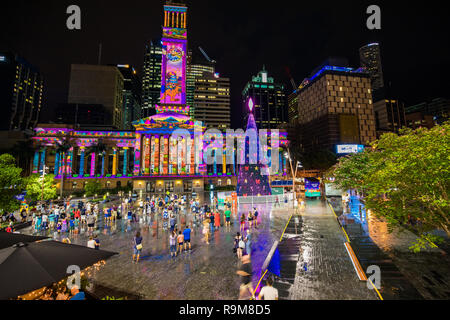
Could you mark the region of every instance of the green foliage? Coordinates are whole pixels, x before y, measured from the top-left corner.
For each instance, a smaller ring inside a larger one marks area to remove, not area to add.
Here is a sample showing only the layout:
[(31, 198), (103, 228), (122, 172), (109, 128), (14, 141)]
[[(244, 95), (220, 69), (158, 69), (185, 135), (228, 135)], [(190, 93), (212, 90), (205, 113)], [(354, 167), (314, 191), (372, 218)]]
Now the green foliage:
[(110, 296), (105, 296), (107, 297), (102, 298), (102, 300), (125, 300), (125, 299), (124, 297), (120, 298), (118, 298)]
[(101, 190), (102, 190), (101, 186), (101, 182), (98, 180), (89, 180), (86, 185), (85, 188), (85, 192), (86, 196), (90, 197), (95, 195), (96, 194), (100, 194)]
[(24, 187), (24, 181), (21, 175), (23, 169), (16, 167), (16, 159), (12, 155), (8, 154), (2, 154), (0, 157), (0, 190), (1, 188), (0, 197), (0, 214), (13, 211), (19, 209), (20, 203), (13, 197), (21, 193)]
[(43, 180), (41, 176), (42, 175), (34, 174), (26, 179), (26, 187), (27, 193), (26, 198), (32, 201), (41, 201), (43, 196), (43, 200), (54, 200), (57, 196), (57, 190), (56, 185), (53, 174), (46, 174)]
[(448, 196), (450, 191), (450, 121), (441, 126), (437, 126), (431, 129), (421, 128), (414, 131), (408, 129), (403, 131), (398, 135), (392, 133), (384, 134), (379, 140), (372, 143), (372, 148), (362, 153), (343, 158), (339, 162), (329, 173), (335, 178), (338, 186), (344, 189), (355, 188), (365, 193), (365, 204), (367, 208), (372, 210), (374, 214), (385, 219), (391, 231), (399, 226), (407, 228), (416, 233), (420, 237), (411, 248), (416, 251), (424, 247), (424, 243), (433, 246), (429, 232), (436, 229), (444, 230), (450, 237), (450, 204)]

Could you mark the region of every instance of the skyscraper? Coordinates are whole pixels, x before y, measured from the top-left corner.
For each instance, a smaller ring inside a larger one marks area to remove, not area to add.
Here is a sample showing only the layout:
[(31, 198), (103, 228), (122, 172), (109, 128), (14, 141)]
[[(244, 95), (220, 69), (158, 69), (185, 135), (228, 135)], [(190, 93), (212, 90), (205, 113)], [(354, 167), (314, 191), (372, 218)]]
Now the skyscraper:
[(231, 125), (230, 104), (230, 79), (221, 77), (216, 73), (203, 72), (202, 76), (196, 77), (195, 84), (195, 90), (193, 118), (197, 121), (202, 121), (207, 128), (216, 128), (221, 130), (229, 129)]
[(191, 58), (191, 63), (187, 64), (186, 92), (187, 103), (190, 107), (190, 116), (194, 118), (195, 108), (194, 99), (196, 84), (196, 78), (203, 76), (204, 73), (211, 75), (213, 75), (215, 71), (215, 68), (213, 64), (206, 63), (193, 63)]
[(320, 66), (317, 72), (312, 74), (310, 78), (305, 79), (300, 86), (298, 92), (298, 120), (301, 127), (301, 144), (304, 152), (311, 152), (325, 150), (334, 151), (337, 144), (366, 144), (376, 139), (375, 123), (370, 76), (364, 69), (355, 69), (347, 67), (325, 65)]
[[(252, 80), (248, 82), (243, 91), (242, 96), (243, 100), (242, 107), (243, 114), (246, 114), (245, 108), (250, 97), (253, 99), (255, 107), (254, 114), (256, 123), (259, 129), (275, 129), (287, 123), (287, 103), (284, 91), (284, 85), (280, 83), (276, 83), (272, 77), (268, 77), (268, 73), (263, 66), (263, 70), (260, 71), (257, 76), (252, 77)], [(242, 123), (245, 127), (247, 119), (245, 117)]]
[(38, 69), (31, 65), (23, 58), (16, 54), (9, 52), (0, 52), (0, 100), (2, 104), (2, 116), (0, 122), (0, 130), (11, 131), (22, 131), (34, 128), (37, 124), (42, 104), (43, 80)]
[(141, 118), (141, 84), (138, 76), (136, 70), (132, 66), (128, 65), (117, 65), (117, 67), (122, 74), (124, 78), (123, 99), (124, 104), (123, 129), (128, 130), (133, 129), (132, 122)]
[(383, 133), (390, 132), (394, 132), (398, 133), (400, 128), (406, 127), (406, 120), (404, 103), (398, 100), (383, 99), (373, 103), (373, 107), (374, 111), (376, 128), (377, 132), (377, 137), (380, 137)]
[(142, 72), (142, 101), (141, 118), (147, 117), (155, 114), (155, 107), (160, 101), (161, 79), (162, 46), (160, 41), (151, 41), (149, 45), (145, 45), (144, 64)]
[[(378, 102), (377, 94), (384, 86), (380, 47), (379, 43), (372, 43), (359, 48), (360, 58), (360, 65), (367, 70), (370, 75), (371, 85), (373, 92), (374, 100)], [(380, 96), (380, 99), (385, 97)]]
[(121, 129), (123, 125), (123, 100), (124, 78), (116, 66), (90, 65), (71, 64), (68, 104), (102, 104), (112, 119), (108, 125), (115, 129)]

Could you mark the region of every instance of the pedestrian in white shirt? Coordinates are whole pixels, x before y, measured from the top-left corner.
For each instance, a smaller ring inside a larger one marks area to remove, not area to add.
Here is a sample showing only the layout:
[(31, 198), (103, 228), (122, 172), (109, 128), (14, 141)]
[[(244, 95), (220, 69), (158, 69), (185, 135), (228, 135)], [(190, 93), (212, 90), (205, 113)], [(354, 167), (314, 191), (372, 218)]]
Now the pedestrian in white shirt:
[(262, 288), (258, 296), (258, 299), (261, 300), (278, 300), (278, 290), (272, 287), (274, 281), (272, 277), (269, 277), (266, 281), (266, 286)]
[(89, 238), (89, 241), (87, 243), (87, 247), (90, 248), (95, 249), (96, 242), (91, 235)]

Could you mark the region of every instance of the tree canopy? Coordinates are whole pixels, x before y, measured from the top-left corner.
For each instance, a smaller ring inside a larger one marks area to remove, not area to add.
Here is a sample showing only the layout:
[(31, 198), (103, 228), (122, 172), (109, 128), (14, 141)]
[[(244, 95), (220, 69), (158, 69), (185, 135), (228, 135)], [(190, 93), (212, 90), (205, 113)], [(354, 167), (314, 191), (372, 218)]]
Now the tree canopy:
[(52, 200), (56, 198), (57, 194), (56, 184), (54, 178), (54, 174), (46, 174), (43, 181), (41, 176), (35, 173), (26, 179), (26, 189), (27, 193), (26, 198), (32, 201), (41, 201), (43, 194), (43, 200)]
[(430, 129), (421, 128), (414, 131), (410, 129), (402, 130), (399, 135), (392, 133), (384, 134), (379, 140), (372, 143), (370, 148), (361, 153), (341, 158), (337, 164), (331, 169), (330, 175), (334, 177), (337, 185), (344, 189), (357, 189), (365, 195), (364, 200), (366, 208), (371, 209), (376, 216), (384, 218), (391, 231), (400, 226), (415, 232), (420, 237), (411, 248), (418, 251), (428, 245), (432, 246), (441, 239), (429, 232), (438, 229), (443, 230), (450, 238), (450, 205), (448, 196), (450, 189), (450, 122)]
[(19, 201), (14, 198), (14, 196), (19, 195), (22, 191), (24, 186), (24, 182), (21, 176), (22, 170), (21, 168), (16, 167), (16, 159), (12, 155), (8, 154), (2, 154), (0, 157), (0, 190), (1, 188), (0, 197), (0, 214), (13, 211), (19, 209), (20, 205)]

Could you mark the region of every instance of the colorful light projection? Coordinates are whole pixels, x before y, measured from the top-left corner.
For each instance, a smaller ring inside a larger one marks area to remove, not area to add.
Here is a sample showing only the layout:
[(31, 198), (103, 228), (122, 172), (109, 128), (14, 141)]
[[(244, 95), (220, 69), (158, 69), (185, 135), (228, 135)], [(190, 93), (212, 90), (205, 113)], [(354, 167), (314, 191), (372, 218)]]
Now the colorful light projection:
[(186, 87), (185, 83), (186, 75), (186, 60), (187, 44), (185, 40), (180, 41), (165, 39), (162, 43), (162, 50), (163, 54), (162, 63), (162, 74), (161, 93), (160, 100), (161, 104), (186, 104)]
[(187, 30), (183, 28), (172, 28), (164, 27), (163, 30), (163, 37), (171, 38), (176, 39), (187, 39)]

